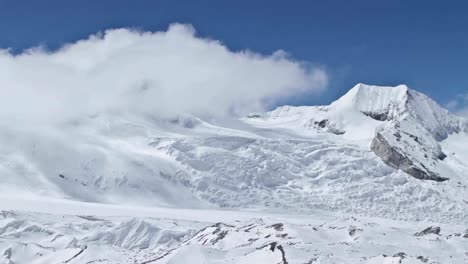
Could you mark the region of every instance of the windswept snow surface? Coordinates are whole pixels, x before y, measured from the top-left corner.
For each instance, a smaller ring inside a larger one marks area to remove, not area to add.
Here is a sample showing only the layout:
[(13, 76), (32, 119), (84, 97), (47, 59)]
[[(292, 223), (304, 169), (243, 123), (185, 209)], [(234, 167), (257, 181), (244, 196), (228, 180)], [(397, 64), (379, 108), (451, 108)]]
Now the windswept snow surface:
[[(235, 211), (171, 209), (131, 209), (134, 216), (128, 216), (128, 208), (100, 205), (102, 212), (95, 216), (85, 215), (61, 215), (13, 211), (1, 211), (0, 217), (0, 263), (26, 263), (30, 264), (67, 263), (77, 264), (86, 263), (120, 263), (124, 264), (175, 263), (313, 263), (466, 263), (468, 259), (468, 249), (466, 245), (468, 238), (466, 226), (454, 225), (436, 225), (424, 222), (405, 222), (376, 218), (355, 217), (341, 214), (319, 213), (293, 216), (289, 215)], [(93, 205), (76, 203), (74, 208), (85, 212)], [(56, 202), (56, 209), (60, 209), (60, 202)], [(141, 218), (140, 213), (146, 216)], [(147, 216), (152, 213), (154, 217)]]
[[(0, 191), (1, 209), (6, 210), (0, 230), (0, 251), (7, 263), (98, 263), (99, 252), (105, 252), (106, 263), (144, 263), (154, 257), (166, 256), (162, 263), (183, 263), (190, 257), (201, 263), (252, 263), (258, 260), (282, 262), (282, 249), (298, 259), (289, 257), (290, 263), (342, 263), (343, 258), (358, 263), (414, 263), (421, 256), (428, 259), (426, 263), (466, 263), (462, 225), (468, 226), (468, 138), (466, 121), (448, 112), (426, 96), (401, 85), (396, 87), (378, 87), (359, 84), (329, 106), (281, 107), (267, 113), (252, 114), (239, 120), (199, 118), (185, 114), (168, 120), (153, 116), (133, 116), (128, 114), (104, 113), (63, 123), (56, 127), (13, 128), (5, 124), (0, 125)], [(378, 132), (415, 166), (449, 179), (443, 182), (419, 180), (385, 163), (369, 148)], [(229, 241), (203, 244), (195, 234), (215, 222), (224, 222), (220, 230)], [(318, 211), (336, 215), (347, 214), (367, 223), (349, 223), (341, 218), (338, 228), (330, 228), (322, 233), (311, 228), (331, 220)], [(427, 226), (419, 226), (416, 221), (426, 221), (450, 231), (427, 242), (425, 238), (417, 238), (411, 235)], [(260, 217), (268, 211), (290, 216), (280, 221), (287, 226), (288, 233), (305, 235), (285, 235), (269, 229), (271, 223)], [(364, 230), (366, 242), (346, 233), (350, 225)], [(406, 221), (403, 233), (394, 229), (400, 222), (386, 222), (382, 218)], [(257, 232), (253, 237), (242, 230), (253, 221)], [(406, 250), (397, 241), (400, 233), (412, 246)], [(296, 222), (294, 215), (310, 215), (312, 219)], [(101, 211), (117, 210), (121, 214), (99, 215)], [(228, 219), (218, 219), (223, 214), (233, 215)], [(366, 221), (384, 223), (374, 227)], [(341, 245), (324, 249), (325, 244)], [(47, 214), (26, 213), (28, 210)], [(445, 238), (457, 232), (461, 235)], [(135, 207), (148, 209), (132, 211)], [(221, 208), (232, 211), (215, 211)]]

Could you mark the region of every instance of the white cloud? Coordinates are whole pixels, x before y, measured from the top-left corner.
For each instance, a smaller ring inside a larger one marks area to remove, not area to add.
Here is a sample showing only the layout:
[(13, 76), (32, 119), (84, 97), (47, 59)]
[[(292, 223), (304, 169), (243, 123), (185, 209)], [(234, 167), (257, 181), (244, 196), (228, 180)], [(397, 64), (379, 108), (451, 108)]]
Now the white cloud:
[(468, 93), (464, 94), (458, 94), (455, 98), (451, 100), (446, 104), (446, 108), (458, 115), (468, 118)]
[(444, 106), (448, 109), (452, 111), (455, 110), (456, 110), (459, 105), (459, 101), (454, 99), (452, 100), (451, 100)]
[(466, 100), (464, 104), (457, 108), (455, 112), (456, 114), (465, 118), (468, 119), (468, 100)]
[(459, 112), (458, 110), (457, 114), (468, 119), (468, 106), (464, 108), (462, 108)]
[(322, 89), (327, 85), (327, 75), (324, 70), (288, 58), (282, 50), (267, 56), (249, 51), (232, 52), (218, 41), (197, 37), (193, 28), (188, 25), (172, 24), (166, 32), (143, 32), (127, 29), (114, 29), (65, 46), (53, 53), (41, 48), (33, 48), (15, 56), (7, 50), (0, 50), (0, 122), (22, 121), (43, 123), (64, 121), (79, 116), (98, 113), (104, 111), (114, 111), (134, 113), (150, 113), (164, 116), (183, 113), (221, 115), (236, 114), (262, 110), (276, 99)]

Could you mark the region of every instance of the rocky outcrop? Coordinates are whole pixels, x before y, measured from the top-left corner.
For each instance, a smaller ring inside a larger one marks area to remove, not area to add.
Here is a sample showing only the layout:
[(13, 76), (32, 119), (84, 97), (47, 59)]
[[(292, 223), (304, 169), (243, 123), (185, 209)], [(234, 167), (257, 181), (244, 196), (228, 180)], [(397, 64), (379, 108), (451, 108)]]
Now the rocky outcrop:
[(372, 142), (372, 149), (386, 164), (401, 170), (418, 179), (425, 180), (444, 181), (455, 175), (448, 170), (443, 161), (448, 157), (443, 151), (441, 142), (445, 140), (452, 134), (464, 132), (468, 132), (468, 121), (460, 117), (452, 114), (426, 95), (410, 89), (405, 85), (399, 85), (395, 87), (379, 87), (360, 83), (355, 86), (347, 93), (331, 104), (323, 106), (298, 107), (286, 106), (280, 107), (253, 120), (250, 115), (247, 122), (253, 125), (272, 128), (281, 128), (306, 137), (318, 134), (333, 134), (347, 140), (366, 142), (366, 145)]
[(361, 111), (361, 113), (374, 119), (380, 121), (385, 121), (389, 119), (388, 114), (387, 112), (379, 112), (365, 111)]
[(441, 228), (437, 226), (430, 226), (423, 230), (414, 234), (414, 236), (423, 236), (431, 234), (439, 235), (441, 230)]
[(336, 124), (327, 119), (323, 119), (319, 121), (314, 120), (310, 120), (309, 122), (305, 124), (306, 127), (310, 127), (312, 126), (314, 127), (316, 131), (327, 133), (331, 133), (337, 135), (341, 135), (345, 133), (346, 131), (343, 130), (338, 128)]
[(378, 128), (372, 142), (371, 150), (387, 164), (403, 171), (418, 179), (427, 180), (443, 181), (447, 180), (441, 169), (440, 162), (446, 158), (439, 143), (444, 140), (451, 134), (467, 130), (468, 124), (463, 118), (453, 115), (430, 98), (403, 85), (395, 87), (381, 88), (359, 84), (348, 93), (348, 98), (344, 101), (352, 102), (354, 109), (358, 110), (363, 114), (375, 120), (383, 122)]
[(381, 133), (377, 133), (373, 140), (371, 144), (371, 150), (387, 164), (397, 169), (399, 169), (418, 179), (425, 180), (445, 181), (447, 178), (442, 177), (435, 173), (425, 169), (423, 165), (421, 164), (418, 166), (396, 146), (389, 143)]

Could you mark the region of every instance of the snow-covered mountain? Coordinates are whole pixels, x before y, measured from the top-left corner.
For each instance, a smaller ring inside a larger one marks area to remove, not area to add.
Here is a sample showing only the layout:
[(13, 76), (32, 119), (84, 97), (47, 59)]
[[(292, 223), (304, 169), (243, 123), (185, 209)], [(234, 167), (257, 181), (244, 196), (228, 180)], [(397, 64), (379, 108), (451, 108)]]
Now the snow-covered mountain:
[[(312, 215), (324, 222), (323, 214), (345, 214), (362, 217), (378, 217), (410, 221), (425, 221), (448, 225), (468, 225), (468, 124), (466, 120), (450, 113), (428, 97), (405, 86), (381, 87), (358, 84), (332, 104), (324, 106), (284, 106), (267, 113), (254, 113), (239, 119), (212, 119), (181, 115), (172, 119), (155, 116), (136, 116), (127, 114), (105, 113), (70, 121), (55, 127), (16, 128), (6, 124), (0, 125), (0, 197), (4, 209), (23, 209), (44, 212), (42, 207), (14, 207), (27, 201), (43, 201), (45, 208), (52, 206), (49, 201), (90, 203), (145, 207), (169, 207), (175, 210), (196, 209), (201, 213), (220, 208), (239, 211), (239, 217), (248, 211)], [(227, 223), (214, 228), (229, 238), (228, 244), (221, 244), (206, 231), (195, 231), (213, 223), (205, 219), (201, 223), (173, 221), (175, 225), (188, 225), (184, 228), (165, 232), (151, 226), (150, 220), (110, 220), (88, 217), (85, 222), (72, 228), (78, 233), (66, 234), (65, 225), (48, 228), (55, 218), (33, 215), (27, 220), (18, 220), (14, 214), (7, 213), (0, 224), (0, 248), (6, 252), (5, 263), (30, 263), (30, 259), (13, 261), (20, 247), (26, 243), (28, 254), (46, 254), (42, 247), (55, 247), (60, 253), (60, 261), (70, 259), (69, 263), (86, 263), (72, 256), (85, 246), (114, 245), (120, 253), (143, 247), (154, 249), (150, 255), (137, 258), (142, 262), (165, 255), (164, 264), (174, 257), (183, 263), (184, 257), (196, 255), (205, 260), (212, 253), (220, 259), (235, 258), (233, 249), (252, 263), (258, 253), (261, 259), (282, 260), (281, 248), (305, 257), (311, 248), (305, 246), (315, 241), (309, 237), (272, 239), (263, 239), (268, 236), (282, 235), (264, 223), (255, 222), (256, 235), (246, 234), (244, 225), (253, 224), (244, 216), (241, 223)], [(402, 256), (383, 256), (378, 247), (371, 247), (372, 254), (365, 256), (367, 261), (390, 257), (397, 262)], [(50, 234), (66, 237), (55, 244), (50, 244)], [(331, 236), (321, 242), (338, 243), (328, 231), (322, 235)], [(27, 235), (32, 229), (40, 235), (40, 241)], [(294, 227), (291, 232), (301, 233), (304, 227)], [(315, 258), (326, 257), (332, 262), (328, 251)], [(418, 259), (417, 254), (405, 255), (406, 259)], [(93, 255), (86, 255), (86, 261), (97, 260)], [(345, 240), (349, 243), (355, 239), (349, 233)], [(394, 224), (382, 224), (388, 232)], [(205, 236), (211, 242), (206, 245), (201, 242)], [(356, 262), (364, 255), (356, 254)], [(100, 221), (97, 226), (89, 222)]]
[[(452, 134), (468, 131), (468, 123), (462, 118), (449, 113), (430, 98), (403, 85), (392, 87), (380, 87), (358, 84), (342, 97), (329, 106), (315, 107), (303, 107), (297, 108), (283, 107), (265, 115), (260, 122), (252, 122), (259, 124), (275, 124), (279, 127), (292, 125), (300, 130), (306, 128), (305, 134), (311, 133), (309, 130), (336, 134), (348, 139), (367, 139), (372, 138), (371, 148), (377, 156), (381, 157), (383, 161), (395, 168), (400, 169), (417, 178), (441, 181), (448, 179), (448, 175), (441, 176), (439, 160), (443, 160), (446, 156), (439, 143), (448, 138)], [(370, 121), (368, 117), (376, 121)]]

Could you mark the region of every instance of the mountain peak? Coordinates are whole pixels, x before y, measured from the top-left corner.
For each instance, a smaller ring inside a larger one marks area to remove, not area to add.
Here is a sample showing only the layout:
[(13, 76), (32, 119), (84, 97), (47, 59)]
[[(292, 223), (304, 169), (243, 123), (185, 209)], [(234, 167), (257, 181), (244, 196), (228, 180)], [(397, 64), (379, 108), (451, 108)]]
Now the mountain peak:
[(388, 86), (376, 86), (359, 83), (344, 95), (336, 101), (332, 103), (332, 107), (341, 108), (352, 108), (362, 113), (380, 121), (383, 121), (391, 118), (404, 110), (408, 97), (409, 88), (405, 85), (399, 85), (394, 87)]
[(325, 134), (333, 134), (347, 140), (359, 141), (365, 145), (369, 144), (376, 155), (392, 167), (400, 169), (417, 178), (441, 181), (447, 179), (440, 170), (438, 163), (447, 155), (443, 153), (439, 143), (447, 138), (451, 134), (468, 131), (467, 121), (449, 112), (429, 97), (419, 92), (409, 89), (406, 85), (390, 86), (376, 86), (359, 83), (340, 98), (328, 106), (288, 107), (279, 108), (265, 115), (259, 120), (250, 120), (249, 123), (279, 127), (284, 126), (304, 135)]

